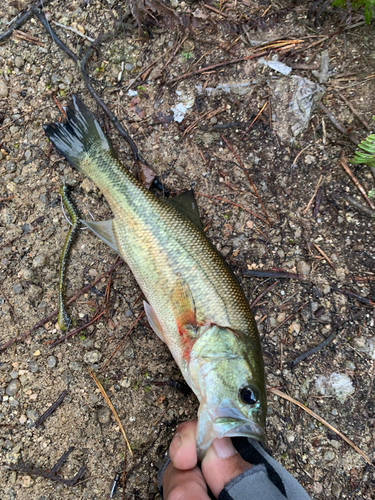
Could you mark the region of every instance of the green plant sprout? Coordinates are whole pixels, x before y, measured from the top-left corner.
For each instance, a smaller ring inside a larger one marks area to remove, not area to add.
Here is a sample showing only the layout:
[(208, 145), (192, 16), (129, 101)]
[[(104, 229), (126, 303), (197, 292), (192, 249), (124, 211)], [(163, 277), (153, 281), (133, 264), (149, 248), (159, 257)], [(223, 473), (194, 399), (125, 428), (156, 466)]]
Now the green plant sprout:
[[(370, 24), (371, 20), (374, 16), (374, 14), (375, 0), (351, 0), (351, 5), (355, 10), (360, 8), (362, 7), (364, 8), (364, 12), (365, 20), (367, 24)], [(347, 4), (346, 0), (335, 0), (332, 2), (332, 6), (337, 7), (345, 7), (348, 5)]]
[[(350, 163), (355, 164), (366, 164), (371, 167), (375, 169), (375, 134), (369, 134), (365, 140), (358, 144), (358, 148), (355, 153), (354, 157), (350, 161)], [(375, 115), (372, 119), (375, 121)]]

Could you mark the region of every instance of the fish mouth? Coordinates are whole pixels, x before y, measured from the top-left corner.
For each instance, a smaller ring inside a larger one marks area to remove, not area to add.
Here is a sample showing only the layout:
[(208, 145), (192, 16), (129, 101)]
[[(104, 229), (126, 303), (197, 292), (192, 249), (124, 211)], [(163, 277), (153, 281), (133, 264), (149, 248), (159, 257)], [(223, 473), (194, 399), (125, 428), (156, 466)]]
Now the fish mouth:
[(264, 428), (257, 423), (248, 419), (244, 418), (243, 414), (236, 408), (230, 408), (219, 408), (217, 411), (217, 415), (212, 424), (213, 429), (215, 436), (219, 438), (226, 437), (249, 437), (264, 442), (265, 436)]

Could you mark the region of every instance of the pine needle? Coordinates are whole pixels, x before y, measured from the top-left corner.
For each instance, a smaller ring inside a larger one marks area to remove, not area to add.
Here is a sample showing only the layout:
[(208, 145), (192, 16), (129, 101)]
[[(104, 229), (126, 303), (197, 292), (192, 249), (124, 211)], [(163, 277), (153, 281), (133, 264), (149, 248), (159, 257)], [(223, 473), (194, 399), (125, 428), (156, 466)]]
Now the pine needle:
[(368, 464), (374, 467), (369, 457), (363, 452), (349, 439), (342, 433), (317, 414), (312, 410), (307, 407), (302, 403), (296, 400), (290, 396), (277, 389), (273, 388), (267, 388), (268, 392), (270, 392), (282, 398), (287, 400), (301, 408), (314, 418), (320, 422), (325, 426), (335, 433), (350, 445), (355, 451), (361, 455)]
[(112, 404), (107, 395), (103, 387), (98, 379), (89, 366), (88, 368), (89, 374), (90, 374), (102, 395), (107, 403), (113, 414), (118, 424), (123, 435), (128, 448), (131, 455), (133, 458), (133, 454), (128, 440), (125, 433), (124, 429), (115, 409)]

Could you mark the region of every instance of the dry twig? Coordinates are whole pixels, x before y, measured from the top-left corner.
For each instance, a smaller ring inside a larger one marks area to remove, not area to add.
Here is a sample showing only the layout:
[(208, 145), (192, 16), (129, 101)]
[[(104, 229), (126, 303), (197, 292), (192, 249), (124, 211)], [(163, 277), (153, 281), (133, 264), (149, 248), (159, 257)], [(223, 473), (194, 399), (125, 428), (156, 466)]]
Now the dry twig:
[(298, 406), (329, 429), (335, 433), (351, 446), (356, 452), (360, 454), (369, 465), (374, 466), (368, 456), (359, 449), (353, 442), (337, 429), (317, 414), (302, 403), (301, 403), (290, 396), (275, 388), (268, 388), (267, 390), (272, 393)]
[(127, 446), (132, 457), (133, 457), (133, 453), (132, 451), (126, 435), (124, 429), (115, 409), (112, 404), (105, 391), (102, 385), (90, 367), (88, 367), (88, 370), (90, 375), (93, 379), (98, 388), (105, 400), (112, 412), (114, 416), (114, 417), (118, 424), (125, 440)]
[(375, 210), (375, 206), (368, 197), (365, 190), (354, 175), (348, 164), (347, 160), (344, 155), (340, 158), (339, 163), (344, 169), (358, 189), (365, 200), (372, 210)]
[(336, 270), (335, 266), (326, 254), (317, 244), (313, 243), (314, 246), (317, 250), (324, 258), (333, 270)]

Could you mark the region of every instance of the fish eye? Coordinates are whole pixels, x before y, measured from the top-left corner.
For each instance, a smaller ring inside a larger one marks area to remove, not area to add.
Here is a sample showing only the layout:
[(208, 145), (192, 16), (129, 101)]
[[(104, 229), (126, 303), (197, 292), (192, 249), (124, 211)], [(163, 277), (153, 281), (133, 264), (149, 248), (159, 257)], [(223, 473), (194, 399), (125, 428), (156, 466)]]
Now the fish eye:
[(251, 386), (244, 386), (240, 391), (240, 397), (243, 403), (247, 404), (248, 405), (253, 405), (257, 403), (259, 398), (258, 391), (255, 387)]

